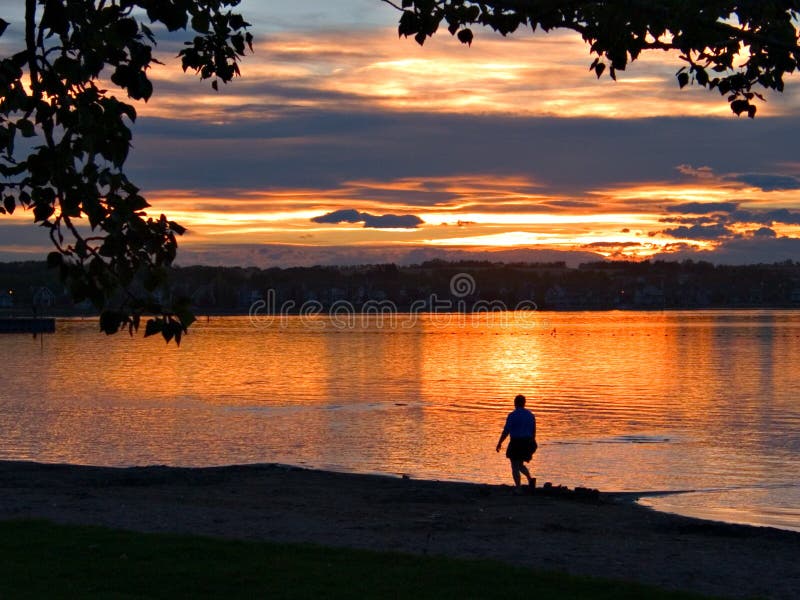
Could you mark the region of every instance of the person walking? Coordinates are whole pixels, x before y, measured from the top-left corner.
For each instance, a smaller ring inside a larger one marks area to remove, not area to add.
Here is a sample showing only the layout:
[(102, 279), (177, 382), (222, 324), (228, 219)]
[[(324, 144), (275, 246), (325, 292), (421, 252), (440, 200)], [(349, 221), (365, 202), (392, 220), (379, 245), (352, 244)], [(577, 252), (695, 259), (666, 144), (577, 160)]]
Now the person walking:
[(525, 396), (520, 394), (516, 396), (514, 400), (515, 410), (508, 414), (505, 425), (496, 447), (496, 452), (500, 451), (503, 443), (507, 437), (511, 437), (506, 450), (506, 456), (510, 461), (515, 490), (519, 490), (521, 485), (521, 474), (526, 476), (529, 487), (534, 488), (536, 479), (531, 477), (529, 470), (524, 463), (530, 461), (537, 448), (536, 437), (536, 421), (533, 413), (525, 408), (526, 400)]

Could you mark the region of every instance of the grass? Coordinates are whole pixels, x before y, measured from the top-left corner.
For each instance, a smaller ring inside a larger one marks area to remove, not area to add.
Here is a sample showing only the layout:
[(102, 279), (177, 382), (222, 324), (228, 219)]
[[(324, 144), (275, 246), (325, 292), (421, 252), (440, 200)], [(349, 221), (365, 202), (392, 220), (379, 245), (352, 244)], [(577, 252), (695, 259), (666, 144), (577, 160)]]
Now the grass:
[(568, 598), (621, 600), (642, 598), (672, 600), (701, 597), (626, 583), (540, 572), (489, 561), (471, 561), (307, 546), (224, 540), (182, 535), (145, 534), (94, 527), (56, 525), (45, 521), (0, 521), (0, 598), (236, 598), (376, 598), (451, 599), (481, 598), (524, 599)]

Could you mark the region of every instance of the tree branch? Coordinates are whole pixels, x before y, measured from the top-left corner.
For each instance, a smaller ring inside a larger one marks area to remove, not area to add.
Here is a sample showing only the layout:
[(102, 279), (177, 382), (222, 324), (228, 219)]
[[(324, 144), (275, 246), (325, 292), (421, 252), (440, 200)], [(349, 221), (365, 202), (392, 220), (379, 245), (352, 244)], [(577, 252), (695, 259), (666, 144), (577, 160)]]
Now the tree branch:
[(28, 56), (28, 64), (30, 72), (31, 84), (32, 91), (40, 97), (41, 93), (38, 89), (39, 71), (37, 63), (36, 52), (37, 48), (36, 43), (36, 0), (26, 0), (25, 27), (25, 34), (26, 48)]

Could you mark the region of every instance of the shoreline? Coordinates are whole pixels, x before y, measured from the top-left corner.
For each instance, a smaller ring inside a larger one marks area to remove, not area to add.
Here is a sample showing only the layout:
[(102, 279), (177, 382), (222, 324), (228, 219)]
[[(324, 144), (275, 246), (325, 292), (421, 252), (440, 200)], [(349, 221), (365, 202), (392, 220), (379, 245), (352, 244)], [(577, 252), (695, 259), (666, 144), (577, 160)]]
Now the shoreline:
[(800, 587), (800, 532), (708, 521), (658, 511), (636, 504), (634, 493), (601, 493), (597, 499), (582, 499), (539, 493), (515, 496), (510, 486), (418, 480), (399, 477), (319, 471), (284, 465), (264, 464), (195, 468), (155, 466), (120, 468), (0, 461), (0, 520), (40, 518), (60, 523), (102, 526), (146, 532), (171, 532), (237, 539), (249, 539), (492, 560), (527, 566), (536, 569), (647, 583), (667, 589), (678, 589), (729, 597), (792, 598)]
[[(549, 307), (526, 311), (545, 314), (576, 313), (668, 313), (691, 312), (705, 313), (722, 312), (800, 312), (800, 304), (795, 303), (764, 305), (748, 304), (684, 307), (671, 306), (663, 307), (641, 307), (621, 306), (606, 308), (580, 307), (565, 308)], [(99, 313), (78, 311), (72, 312), (68, 308), (43, 312), (35, 318), (43, 318), (63, 320), (86, 321), (99, 319)], [(461, 315), (486, 314), (486, 311), (476, 310), (453, 310), (449, 311), (413, 310), (409, 307), (398, 308), (395, 314), (424, 316), (433, 315)], [(195, 315), (196, 319), (231, 317), (254, 317), (246, 308), (233, 310), (205, 311), (197, 311)], [(30, 309), (0, 309), (0, 318), (16, 319), (33, 318)], [(299, 317), (302, 313), (294, 312), (257, 313), (255, 317)], [(381, 316), (382, 313), (371, 310), (352, 312), (352, 316)], [(323, 312), (316, 316), (328, 316), (329, 306), (323, 306)], [(515, 312), (511, 309), (504, 312)], [(499, 314), (499, 310), (492, 314)]]

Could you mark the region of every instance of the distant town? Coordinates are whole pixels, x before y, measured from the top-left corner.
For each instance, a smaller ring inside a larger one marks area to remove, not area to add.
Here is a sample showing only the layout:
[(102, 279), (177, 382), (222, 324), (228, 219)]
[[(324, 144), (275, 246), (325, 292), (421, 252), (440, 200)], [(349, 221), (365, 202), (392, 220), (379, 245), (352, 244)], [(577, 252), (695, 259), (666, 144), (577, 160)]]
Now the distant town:
[[(391, 302), (400, 310), (422, 310), (436, 308), (431, 304), (437, 301), (493, 302), (513, 308), (524, 301), (544, 310), (677, 309), (730, 308), (800, 308), (800, 262), (738, 266), (716, 266), (708, 262), (686, 261), (682, 262), (593, 262), (570, 268), (563, 263), (495, 263), (476, 261), (449, 262), (434, 261), (408, 266), (389, 264), (338, 267), (330, 266), (279, 268), (189, 266), (170, 269), (169, 286), (156, 292), (155, 301), (165, 302), (175, 297), (189, 297), (196, 314), (226, 314), (247, 313), (252, 305), (269, 298), (293, 310), (310, 301), (326, 309), (344, 301), (357, 309), (369, 302)], [(92, 306), (86, 301), (75, 304), (54, 271), (41, 262), (0, 263), (0, 315), (92, 315)]]

